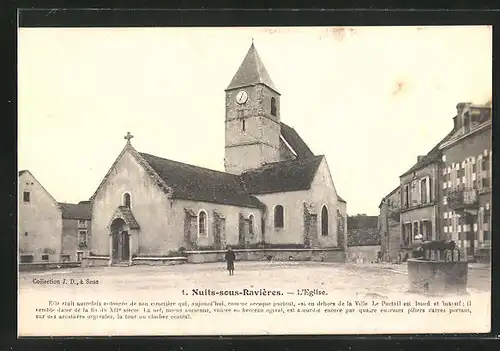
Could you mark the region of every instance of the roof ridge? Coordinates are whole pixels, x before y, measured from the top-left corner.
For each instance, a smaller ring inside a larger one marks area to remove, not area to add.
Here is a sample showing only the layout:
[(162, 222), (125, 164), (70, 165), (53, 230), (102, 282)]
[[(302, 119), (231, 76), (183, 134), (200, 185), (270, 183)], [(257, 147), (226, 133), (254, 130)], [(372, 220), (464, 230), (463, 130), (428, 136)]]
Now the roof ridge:
[(194, 165), (187, 163), (166, 158), (142, 152), (138, 152), (141, 156), (145, 155), (157, 158), (163, 160), (191, 167), (212, 172), (215, 172), (227, 175), (233, 176), (236, 178), (239, 176), (226, 172), (200, 166)]

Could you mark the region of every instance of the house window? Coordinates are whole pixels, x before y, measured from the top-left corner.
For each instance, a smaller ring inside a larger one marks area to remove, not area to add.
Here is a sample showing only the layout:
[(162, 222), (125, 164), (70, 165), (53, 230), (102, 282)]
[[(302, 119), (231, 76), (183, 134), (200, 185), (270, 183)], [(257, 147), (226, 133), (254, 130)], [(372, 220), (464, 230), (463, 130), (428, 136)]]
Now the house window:
[(490, 211), (489, 209), (485, 209), (483, 213), (483, 223), (489, 223), (490, 219)]
[(70, 255), (64, 254), (65, 255), (61, 255), (61, 261), (64, 262), (69, 262), (70, 260)]
[(249, 233), (252, 237), (253, 236), (255, 232), (254, 229), (254, 216), (252, 213), (249, 217)]
[(413, 237), (417, 236), (419, 233), (419, 224), (418, 222), (414, 222), (413, 225)]
[(49, 255), (47, 254), (43, 254), (41, 257), (42, 261), (48, 261), (49, 259)]
[(201, 236), (206, 236), (207, 234), (207, 215), (205, 211), (203, 210), (199, 212), (198, 219), (198, 234)]
[(244, 120), (242, 120), (242, 131), (246, 131), (246, 121)]
[(126, 207), (130, 209), (131, 205), (131, 197), (129, 193), (125, 193), (123, 197), (123, 205)]
[(488, 230), (484, 230), (483, 233), (483, 240), (491, 240), (490, 236), (490, 232)]
[(421, 186), (420, 190), (421, 194), (421, 203), (423, 204), (427, 203), (428, 199), (427, 198), (427, 178), (423, 178), (421, 181)]
[(321, 231), (322, 235), (327, 236), (329, 232), (328, 227), (329, 227), (328, 222), (328, 210), (326, 206), (325, 205), (322, 207), (321, 216)]
[(23, 191), (23, 201), (29, 203), (30, 201), (30, 192), (25, 191), (24, 193)]
[(87, 231), (79, 231), (79, 244), (82, 245), (87, 245)]
[(274, 210), (274, 224), (275, 228), (283, 228), (284, 226), (284, 209), (282, 205), (277, 205)]
[(24, 235), (27, 236), (28, 236), (28, 232), (25, 232)]
[(20, 263), (32, 263), (33, 261), (33, 255), (21, 255), (20, 258)]
[(276, 100), (273, 96), (271, 99), (271, 114), (272, 116), (276, 116), (277, 114)]

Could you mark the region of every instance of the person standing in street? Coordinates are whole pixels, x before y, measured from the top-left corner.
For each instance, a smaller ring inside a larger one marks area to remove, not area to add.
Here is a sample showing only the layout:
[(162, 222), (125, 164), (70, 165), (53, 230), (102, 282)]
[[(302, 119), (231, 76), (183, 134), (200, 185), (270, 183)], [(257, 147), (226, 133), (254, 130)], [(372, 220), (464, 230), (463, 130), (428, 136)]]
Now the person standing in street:
[(225, 259), (227, 263), (227, 270), (229, 271), (229, 275), (234, 275), (234, 268), (235, 254), (231, 247), (229, 246), (228, 245), (228, 249), (225, 255)]

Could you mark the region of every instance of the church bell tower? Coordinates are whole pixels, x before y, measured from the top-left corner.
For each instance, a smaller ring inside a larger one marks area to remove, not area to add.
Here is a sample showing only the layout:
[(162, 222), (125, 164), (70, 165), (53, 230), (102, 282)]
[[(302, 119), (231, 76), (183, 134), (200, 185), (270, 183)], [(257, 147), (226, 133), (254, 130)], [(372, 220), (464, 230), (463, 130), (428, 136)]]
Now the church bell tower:
[(280, 95), (270, 77), (255, 48), (254, 44), (252, 43), (241, 65), (226, 90), (225, 143), (225, 158), (224, 163), (226, 172), (234, 174), (240, 174), (245, 171), (257, 168), (266, 163), (279, 161), (280, 129)]

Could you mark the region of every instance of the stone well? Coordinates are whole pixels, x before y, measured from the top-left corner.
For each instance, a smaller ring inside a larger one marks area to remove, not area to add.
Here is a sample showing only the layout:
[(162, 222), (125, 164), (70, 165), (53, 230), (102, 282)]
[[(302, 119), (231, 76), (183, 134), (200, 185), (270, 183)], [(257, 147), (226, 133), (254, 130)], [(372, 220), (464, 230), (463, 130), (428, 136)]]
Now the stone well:
[(468, 261), (461, 260), (460, 251), (456, 249), (455, 241), (448, 241), (440, 240), (438, 241), (432, 241), (420, 242), (417, 248), (413, 251), (412, 258), (407, 261), (410, 288), (410, 292), (432, 295), (453, 294), (467, 294)]

